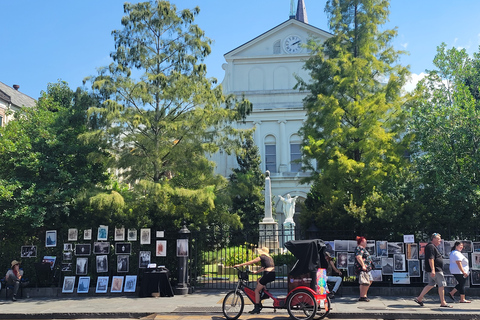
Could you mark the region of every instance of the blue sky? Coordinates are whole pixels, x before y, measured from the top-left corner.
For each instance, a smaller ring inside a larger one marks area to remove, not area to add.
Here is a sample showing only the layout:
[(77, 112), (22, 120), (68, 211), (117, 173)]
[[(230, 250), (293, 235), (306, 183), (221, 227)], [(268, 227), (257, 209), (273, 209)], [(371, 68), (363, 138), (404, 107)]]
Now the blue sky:
[[(115, 49), (111, 30), (122, 28), (120, 22), (123, 15), (123, 0), (84, 0), (80, 1), (58, 0), (0, 0), (2, 16), (0, 20), (0, 81), (8, 85), (20, 84), (20, 91), (34, 98), (39, 98), (41, 90), (46, 90), (47, 84), (61, 79), (67, 81), (73, 89), (81, 85), (84, 77), (96, 74), (96, 69), (110, 63), (109, 53)], [(464, 48), (471, 54), (479, 51), (480, 37), (480, 27), (478, 23), (480, 12), (480, 0), (391, 0), (389, 28), (398, 27), (398, 36), (393, 43), (396, 49), (409, 51), (409, 55), (402, 58), (402, 64), (409, 66), (415, 80), (426, 69), (431, 69), (437, 46), (444, 42), (449, 46)], [(287, 20), (290, 12), (290, 0), (225, 0), (172, 0), (178, 9), (200, 7), (201, 11), (196, 22), (214, 42), (212, 46), (212, 53), (206, 60), (208, 75), (222, 81), (224, 74), (221, 65), (225, 62), (222, 55)], [(319, 28), (329, 31), (327, 17), (324, 11), (326, 0), (305, 0), (309, 23)]]

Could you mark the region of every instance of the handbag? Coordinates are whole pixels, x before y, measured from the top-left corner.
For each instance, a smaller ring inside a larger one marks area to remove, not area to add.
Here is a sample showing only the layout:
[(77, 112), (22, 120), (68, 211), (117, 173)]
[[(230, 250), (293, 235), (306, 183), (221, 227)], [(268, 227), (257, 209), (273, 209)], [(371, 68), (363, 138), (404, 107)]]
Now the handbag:
[(370, 283), (370, 278), (367, 272), (361, 271), (359, 275), (359, 284), (362, 285), (369, 285)]

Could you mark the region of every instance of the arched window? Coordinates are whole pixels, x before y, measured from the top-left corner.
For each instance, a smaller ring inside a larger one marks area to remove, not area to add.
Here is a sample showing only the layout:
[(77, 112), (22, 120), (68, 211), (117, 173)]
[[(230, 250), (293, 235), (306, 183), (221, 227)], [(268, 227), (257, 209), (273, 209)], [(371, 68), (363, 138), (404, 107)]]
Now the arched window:
[(290, 141), (290, 164), (291, 172), (300, 172), (301, 170), (301, 163), (297, 163), (293, 161), (301, 159), (301, 140), (299, 136), (295, 134), (291, 136)]
[(281, 52), (281, 44), (280, 40), (276, 40), (278, 41), (274, 42), (273, 49), (273, 54), (280, 54)]
[(266, 170), (268, 170), (272, 173), (273, 173), (277, 172), (276, 159), (276, 140), (274, 136), (270, 135), (265, 138), (265, 164)]

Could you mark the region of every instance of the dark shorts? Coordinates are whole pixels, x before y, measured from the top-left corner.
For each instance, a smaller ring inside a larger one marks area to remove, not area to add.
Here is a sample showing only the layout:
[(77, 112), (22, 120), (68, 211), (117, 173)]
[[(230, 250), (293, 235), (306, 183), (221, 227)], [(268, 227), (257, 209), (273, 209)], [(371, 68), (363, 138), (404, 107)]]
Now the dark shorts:
[(265, 286), (267, 284), (274, 281), (276, 277), (275, 271), (270, 271), (272, 272), (264, 272), (264, 275), (260, 278), (259, 283)]

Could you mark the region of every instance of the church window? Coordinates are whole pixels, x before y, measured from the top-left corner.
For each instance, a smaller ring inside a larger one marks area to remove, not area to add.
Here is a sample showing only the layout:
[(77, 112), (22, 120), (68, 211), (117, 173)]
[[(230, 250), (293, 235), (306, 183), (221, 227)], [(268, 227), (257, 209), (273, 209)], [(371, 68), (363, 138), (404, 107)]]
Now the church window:
[(267, 136), (265, 140), (265, 162), (266, 170), (268, 170), (272, 173), (278, 172), (277, 171), (276, 166), (276, 141), (275, 137), (271, 136)]
[(281, 44), (280, 40), (278, 40), (274, 43), (273, 48), (273, 54), (280, 54), (281, 52)]
[(301, 164), (293, 161), (297, 160), (301, 159), (301, 141), (299, 136), (297, 135), (293, 135), (290, 139), (290, 160), (291, 172), (300, 172), (301, 170)]

